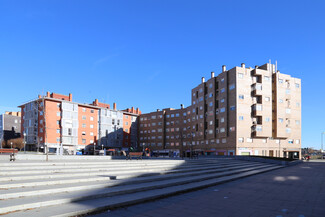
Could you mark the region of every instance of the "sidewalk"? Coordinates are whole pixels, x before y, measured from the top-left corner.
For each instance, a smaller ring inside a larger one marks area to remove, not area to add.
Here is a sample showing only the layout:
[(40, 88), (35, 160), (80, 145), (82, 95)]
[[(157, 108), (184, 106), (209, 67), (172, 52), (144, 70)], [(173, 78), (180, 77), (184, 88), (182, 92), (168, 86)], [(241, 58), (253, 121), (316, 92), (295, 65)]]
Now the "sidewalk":
[(179, 217), (183, 216), (190, 217), (205, 217), (216, 216), (221, 217), (225, 216), (244, 217), (248, 216), (257, 217), (271, 216), (278, 217), (313, 217), (318, 217), (325, 216), (325, 160), (318, 160), (302, 163), (298, 165), (257, 175), (250, 177), (201, 190), (142, 204), (136, 205), (122, 209), (112, 210), (101, 214), (93, 215), (93, 217), (101, 217), (105, 216), (114, 217), (148, 216), (161, 217), (165, 216), (174, 217)]

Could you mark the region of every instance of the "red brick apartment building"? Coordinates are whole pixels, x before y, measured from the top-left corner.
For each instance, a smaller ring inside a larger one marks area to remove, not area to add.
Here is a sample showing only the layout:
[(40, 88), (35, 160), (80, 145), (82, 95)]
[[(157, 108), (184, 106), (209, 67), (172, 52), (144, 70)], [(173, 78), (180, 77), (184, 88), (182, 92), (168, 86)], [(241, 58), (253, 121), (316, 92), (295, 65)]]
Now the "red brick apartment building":
[(268, 63), (260, 66), (246, 68), (245, 64), (228, 70), (223, 65), (221, 73), (216, 77), (213, 71), (209, 80), (205, 81), (203, 76), (201, 84), (191, 90), (192, 104), (186, 108), (174, 109), (169, 108), (141, 115), (139, 121), (139, 143), (143, 148), (148, 147), (156, 152), (176, 152), (184, 154), (194, 150), (203, 154), (226, 155), (254, 155), (299, 158), (301, 153), (301, 80), (279, 72), (273, 64)]
[(137, 118), (141, 113), (141, 110), (132, 108), (121, 111), (116, 109), (116, 103), (113, 104), (113, 109), (110, 109), (110, 104), (100, 103), (97, 99), (91, 104), (87, 104), (77, 103), (72, 101), (72, 94), (64, 95), (47, 92), (46, 96), (39, 96), (38, 99), (33, 100), (20, 106), (22, 111), (21, 124), (21, 131), (26, 134), (25, 140), (30, 150), (34, 150), (39, 149), (44, 150), (46, 146), (50, 152), (59, 152), (60, 150), (74, 155), (77, 151), (83, 151), (87, 153), (93, 152), (94, 148), (114, 148), (118, 149), (127, 148), (133, 146), (137, 146)]

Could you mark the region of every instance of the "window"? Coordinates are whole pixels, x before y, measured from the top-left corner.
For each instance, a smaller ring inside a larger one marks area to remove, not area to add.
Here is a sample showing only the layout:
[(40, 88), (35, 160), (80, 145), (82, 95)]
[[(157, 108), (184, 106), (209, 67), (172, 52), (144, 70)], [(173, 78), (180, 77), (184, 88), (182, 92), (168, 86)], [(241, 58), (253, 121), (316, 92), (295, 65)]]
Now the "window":
[(239, 99), (244, 99), (244, 95), (239, 95), (239, 97), (238, 95)]
[(283, 103), (283, 99), (279, 99), (279, 103)]
[(213, 134), (213, 130), (209, 130), (209, 134)]
[(283, 123), (283, 118), (280, 118), (278, 119), (279, 123)]
[(42, 133), (43, 132), (43, 128), (40, 128), (40, 132)]
[(176, 113), (176, 117), (179, 117), (179, 113)]
[(300, 140), (298, 139), (296, 140), (295, 141), (296, 144), (300, 144)]
[(243, 141), (244, 143), (244, 139), (245, 138), (242, 137), (238, 138), (238, 141), (242, 143)]
[(221, 81), (222, 84), (224, 82), (224, 78), (222, 78)]
[(223, 98), (219, 101), (222, 103), (224, 103), (225, 99), (226, 98)]
[(89, 111), (92, 113), (94, 113), (94, 110), (92, 109)]
[(235, 127), (230, 127), (229, 130), (230, 132), (234, 132), (235, 131)]
[(268, 118), (267, 116), (265, 119), (266, 122), (269, 122), (270, 120), (269, 116)]
[(85, 144), (86, 143), (86, 139), (82, 139), (82, 143)]
[(296, 125), (300, 125), (300, 121), (298, 120), (294, 121), (296, 122)]
[(222, 143), (226, 143), (226, 139), (224, 137), (222, 140)]
[(235, 106), (231, 106), (230, 109), (231, 111), (235, 111)]
[(220, 128), (220, 133), (221, 133), (225, 132), (225, 128)]
[(90, 119), (90, 121), (93, 121), (94, 119), (95, 118), (91, 116)]
[(56, 141), (59, 142), (61, 141), (59, 136), (58, 138), (57, 136)]
[(57, 125), (60, 125), (60, 120), (57, 120)]
[(40, 124), (43, 124), (43, 120), (40, 120)]
[(264, 80), (266, 81), (270, 81), (270, 77), (268, 76), (264, 76)]
[(213, 125), (213, 121), (210, 121), (209, 124), (212, 125)]
[[(300, 84), (299, 83), (295, 83), (295, 87), (298, 88), (300, 87)], [(298, 144), (299, 144), (299, 143), (298, 142)]]
[(243, 78), (244, 74), (242, 73), (238, 73), (238, 78)]
[(286, 94), (290, 94), (290, 89), (286, 89)]
[(82, 112), (86, 112), (86, 108), (82, 108)]
[(270, 101), (270, 97), (265, 97), (265, 101), (268, 102)]
[(68, 135), (71, 136), (72, 134), (72, 128), (68, 128)]
[(39, 115), (40, 114), (41, 117), (43, 115), (43, 111), (40, 111)]
[(86, 120), (86, 116), (82, 116), (82, 120)]
[(92, 132), (90, 132), (90, 136), (94, 136), (94, 133)]
[(168, 118), (171, 116), (169, 114), (165, 116)]
[(231, 84), (229, 87), (229, 90), (231, 90), (235, 88), (235, 84)]
[(291, 109), (290, 108), (286, 108), (286, 113), (289, 114), (291, 113)]
[(202, 95), (199, 99), (199, 101), (203, 101), (203, 97)]
[(128, 125), (128, 122), (125, 122), (125, 125)]
[(247, 137), (246, 142), (251, 143), (253, 142), (253, 139), (252, 138), (248, 138)]
[(57, 129), (56, 132), (59, 133), (60, 133), (60, 129)]
[(112, 125), (115, 125), (115, 119), (112, 119)]
[(172, 118), (176, 115), (173, 114), (171, 114), (171, 118)]
[(200, 87), (199, 92), (202, 93), (203, 91), (202, 87), (201, 89)]
[(291, 133), (291, 128), (286, 128), (286, 133)]
[(220, 92), (223, 93), (225, 92), (225, 88), (222, 88)]
[(86, 128), (86, 124), (82, 124), (82, 128)]
[(210, 102), (209, 105), (210, 107), (213, 106), (213, 102)]
[(298, 101), (296, 104), (296, 107), (300, 107), (300, 103)]
[(221, 108), (220, 109), (220, 113), (226, 112), (225, 111), (225, 107)]
[(220, 120), (221, 124), (222, 123), (224, 122), (224, 118), (222, 117)]
[(86, 135), (86, 132), (84, 131), (83, 130), (82, 135)]
[(244, 120), (244, 117), (243, 116), (239, 116), (239, 120)]
[(40, 141), (43, 141), (43, 137), (40, 137)]
[(278, 79), (278, 81), (281, 85), (283, 83), (283, 79)]
[(212, 88), (213, 86), (213, 84), (211, 82), (209, 85), (209, 88)]
[(209, 93), (209, 98), (212, 98), (213, 97), (213, 93)]
[(93, 130), (94, 126), (95, 125), (90, 125), (90, 129), (91, 127)]

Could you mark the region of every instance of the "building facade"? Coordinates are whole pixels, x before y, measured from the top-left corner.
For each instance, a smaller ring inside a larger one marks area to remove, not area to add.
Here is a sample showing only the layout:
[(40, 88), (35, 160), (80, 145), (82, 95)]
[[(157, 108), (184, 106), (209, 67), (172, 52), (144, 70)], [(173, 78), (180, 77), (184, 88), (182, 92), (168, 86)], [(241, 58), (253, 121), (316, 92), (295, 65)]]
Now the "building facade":
[(224, 65), (221, 72), (217, 77), (212, 71), (211, 78), (206, 81), (203, 77), (200, 85), (191, 90), (191, 105), (185, 108), (175, 109), (165, 109), (141, 115), (139, 121), (139, 142), (142, 147), (149, 147), (153, 150), (162, 152), (171, 151), (186, 154), (192, 150), (205, 154), (228, 155), (256, 155), (265, 156), (299, 158), (301, 151), (301, 80), (279, 72), (275, 69), (275, 65), (268, 63), (261, 66), (255, 66), (255, 68), (246, 68), (244, 63), (227, 71)]
[(125, 116), (134, 117), (126, 124), (137, 125), (137, 117), (141, 113), (139, 109), (128, 109), (124, 111), (117, 110), (115, 102), (111, 110), (109, 104), (99, 103), (97, 99), (90, 104), (77, 103), (72, 101), (72, 94), (64, 95), (47, 92), (46, 96), (39, 96), (38, 99), (33, 100), (20, 106), (22, 111), (21, 124), (21, 129), (26, 135), (25, 140), (30, 150), (36, 150), (54, 152), (62, 152), (74, 154), (78, 151), (91, 154), (95, 149), (106, 148), (115, 148), (120, 149), (138, 145), (133, 141), (137, 141), (137, 134), (130, 129), (124, 128), (125, 122), (123, 118)]
[(21, 112), (5, 112), (5, 113), (0, 115), (0, 148), (3, 141), (7, 141), (11, 139), (19, 138), (21, 135)]

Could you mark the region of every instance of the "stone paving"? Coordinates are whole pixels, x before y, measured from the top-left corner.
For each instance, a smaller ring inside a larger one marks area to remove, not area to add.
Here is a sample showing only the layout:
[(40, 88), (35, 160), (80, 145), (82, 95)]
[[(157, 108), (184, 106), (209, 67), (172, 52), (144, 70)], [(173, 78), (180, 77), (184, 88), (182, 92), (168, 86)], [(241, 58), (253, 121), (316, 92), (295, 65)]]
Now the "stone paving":
[(230, 217), (242, 216), (259, 217), (321, 217), (325, 216), (325, 160), (319, 160), (302, 163), (294, 166), (257, 175), (223, 184), (197, 191), (171, 197), (155, 201), (109, 211), (91, 216), (96, 217), (129, 217), (134, 216), (143, 217), (158, 217), (163, 216), (178, 217), (182, 216), (191, 217), (198, 216), (203, 217), (207, 216)]

